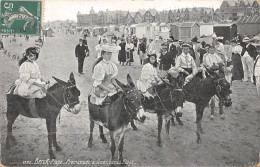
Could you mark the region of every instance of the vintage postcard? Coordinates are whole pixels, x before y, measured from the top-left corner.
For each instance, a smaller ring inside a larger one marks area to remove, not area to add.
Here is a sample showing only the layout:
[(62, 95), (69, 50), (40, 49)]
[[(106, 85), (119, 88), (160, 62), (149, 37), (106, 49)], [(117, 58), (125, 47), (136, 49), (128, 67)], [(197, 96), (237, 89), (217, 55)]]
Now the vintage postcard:
[(0, 166), (163, 166), (260, 166), (259, 162), (260, 74), (260, 0), (213, 0), (209, 1), (197, 0), (0, 0), (0, 120)]

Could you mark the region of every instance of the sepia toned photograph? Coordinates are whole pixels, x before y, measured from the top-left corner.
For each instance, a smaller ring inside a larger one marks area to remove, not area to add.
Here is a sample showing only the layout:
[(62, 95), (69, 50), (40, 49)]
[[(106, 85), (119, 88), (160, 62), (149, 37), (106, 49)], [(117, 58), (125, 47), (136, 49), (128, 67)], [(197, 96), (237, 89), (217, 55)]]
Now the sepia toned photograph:
[(15, 166), (66, 166), (70, 167), (83, 166), (153, 166), (157, 167), (230, 166), (260, 166), (260, 152), (259, 148), (260, 132), (260, 0), (254, 0), (74, 0), (0, 0), (0, 150), (0, 167)]

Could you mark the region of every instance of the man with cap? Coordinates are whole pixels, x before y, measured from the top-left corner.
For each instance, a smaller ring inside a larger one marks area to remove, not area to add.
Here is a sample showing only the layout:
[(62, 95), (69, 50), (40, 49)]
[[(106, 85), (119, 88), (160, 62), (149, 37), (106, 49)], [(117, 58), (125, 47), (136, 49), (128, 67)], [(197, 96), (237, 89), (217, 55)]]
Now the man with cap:
[(244, 48), (243, 47), (242, 56), (242, 62), (244, 74), (243, 82), (248, 82), (250, 78), (251, 80), (252, 83), (253, 81), (253, 69), (254, 61), (252, 57), (250, 56), (253, 56), (255, 51), (256, 51), (255, 47), (250, 43), (250, 39), (247, 37), (246, 36), (243, 40), (244, 43), (246, 44)]
[(120, 89), (115, 80), (116, 77), (118, 73), (118, 71), (117, 67), (111, 60), (112, 53), (120, 51), (118, 46), (102, 45), (101, 48), (101, 57), (94, 63), (93, 70), (93, 74), (92, 78), (94, 79), (93, 88), (93, 89), (91, 93), (91, 100), (90, 100), (92, 104), (101, 105), (106, 98), (106, 97), (110, 97), (113, 95), (117, 93), (117, 89)]
[(172, 66), (175, 66), (175, 61), (177, 53), (177, 51), (176, 47), (173, 42), (174, 42), (174, 41), (171, 37), (170, 42), (167, 49), (168, 49), (168, 51), (170, 54), (172, 58), (171, 62)]
[(185, 73), (187, 77), (190, 73), (193, 77), (197, 71), (196, 65), (194, 60), (192, 56), (190, 55), (189, 50), (190, 52), (190, 47), (192, 47), (188, 44), (182, 44), (182, 54), (176, 58), (176, 62), (175, 67), (180, 71)]
[(75, 50), (75, 54), (78, 61), (78, 72), (81, 74), (83, 74), (83, 66), (85, 57), (87, 56), (89, 51), (87, 45), (86, 47), (83, 43), (83, 39), (79, 39), (79, 44), (76, 46)]
[(160, 60), (160, 64), (159, 69), (162, 70), (166, 71), (170, 69), (171, 67), (171, 62), (172, 58), (169, 52), (167, 52), (167, 46), (164, 42), (161, 46), (162, 46), (161, 52), (160, 54), (160, 58), (159, 56)]
[(181, 47), (183, 43), (183, 41), (181, 40), (177, 41), (179, 42), (179, 46), (177, 46), (177, 56), (181, 55), (182, 53), (182, 47)]

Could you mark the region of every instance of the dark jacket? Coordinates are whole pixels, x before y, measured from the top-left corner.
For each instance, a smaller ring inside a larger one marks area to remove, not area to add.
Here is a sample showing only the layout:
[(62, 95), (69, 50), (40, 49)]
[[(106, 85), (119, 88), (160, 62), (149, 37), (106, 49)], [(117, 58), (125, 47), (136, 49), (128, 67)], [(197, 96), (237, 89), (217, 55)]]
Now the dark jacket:
[(146, 51), (146, 44), (142, 42), (142, 44), (141, 42), (139, 49), (140, 47), (140, 52), (141, 50), (144, 54)]
[(75, 53), (76, 57), (80, 59), (84, 59), (86, 56), (86, 52), (88, 52), (88, 47), (83, 44), (81, 47), (80, 44), (78, 44), (75, 49)]
[(172, 57), (169, 52), (167, 52), (164, 56), (161, 52), (160, 60), (161, 58), (159, 69), (162, 70), (168, 70), (172, 67), (171, 66)]

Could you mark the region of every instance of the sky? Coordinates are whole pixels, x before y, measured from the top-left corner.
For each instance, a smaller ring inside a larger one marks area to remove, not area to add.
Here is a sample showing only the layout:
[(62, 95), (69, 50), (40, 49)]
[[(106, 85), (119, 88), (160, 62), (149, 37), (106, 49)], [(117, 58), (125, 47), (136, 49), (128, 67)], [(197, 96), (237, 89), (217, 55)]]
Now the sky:
[(45, 4), (44, 21), (65, 20), (69, 19), (70, 20), (77, 20), (76, 14), (79, 10), (82, 14), (88, 14), (92, 6), (95, 12), (101, 11), (105, 11), (107, 9), (111, 11), (116, 10), (132, 11), (134, 12), (140, 9), (145, 9), (154, 8), (159, 11), (164, 10), (174, 9), (181, 8), (204, 7), (208, 7), (216, 9), (220, 7), (222, 0), (45, 0)]

